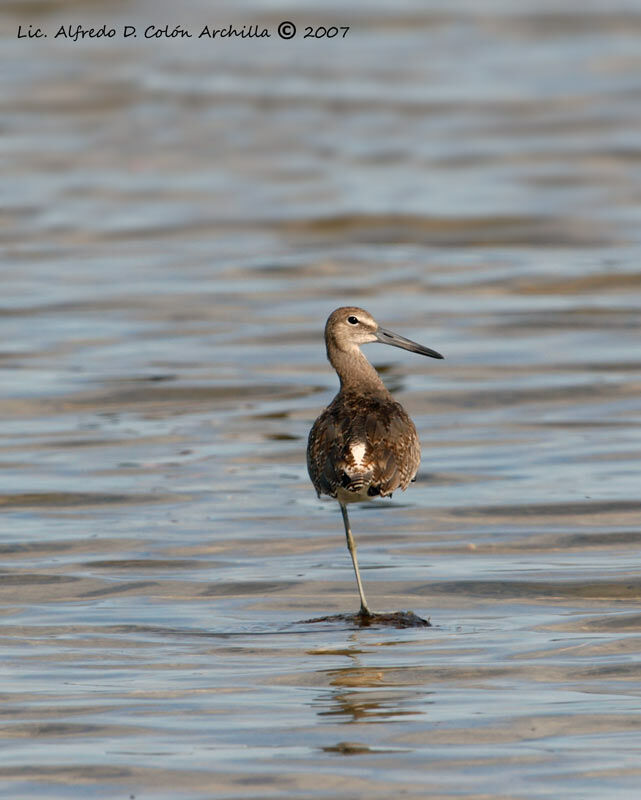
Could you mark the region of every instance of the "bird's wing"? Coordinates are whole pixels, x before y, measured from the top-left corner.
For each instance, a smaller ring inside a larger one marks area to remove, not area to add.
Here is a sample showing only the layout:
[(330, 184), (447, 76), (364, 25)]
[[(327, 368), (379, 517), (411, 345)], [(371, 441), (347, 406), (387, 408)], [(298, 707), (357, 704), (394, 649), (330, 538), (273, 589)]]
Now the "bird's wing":
[(335, 497), (339, 487), (354, 493), (365, 493), (370, 496), (389, 495), (398, 488), (405, 489), (416, 473), (420, 459), (420, 450), (414, 425), (400, 405), (392, 401), (351, 404), (344, 400), (339, 408), (331, 406), (320, 415), (310, 432), (307, 455), (309, 473), (318, 494), (325, 494)]
[(399, 488), (404, 490), (415, 475), (420, 462), (420, 449), (415, 428), (411, 420), (398, 403), (389, 403), (382, 409), (368, 415), (365, 422), (367, 446), (372, 474), (369, 490), (370, 495), (379, 494), (383, 496), (388, 495)]

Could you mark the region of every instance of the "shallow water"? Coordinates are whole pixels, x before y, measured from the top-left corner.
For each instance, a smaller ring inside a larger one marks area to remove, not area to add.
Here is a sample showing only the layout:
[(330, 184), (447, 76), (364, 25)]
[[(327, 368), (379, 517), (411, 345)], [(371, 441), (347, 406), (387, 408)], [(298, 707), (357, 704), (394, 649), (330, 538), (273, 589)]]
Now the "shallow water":
[[(134, 0), (83, 11), (68, 3), (5, 6), (1, 19), (6, 68), (2, 71), (3, 169), (0, 444), (2, 700), (0, 783), (13, 797), (375, 797), (636, 798), (641, 777), (641, 504), (640, 195), (641, 5), (524, 4), (421, 3), (308, 6), (303, 14), (280, 2), (243, 2), (234, 20), (193, 1), (179, 23), (350, 24), (347, 40), (26, 42), (14, 39), (18, 22), (33, 21), (149, 24), (171, 14), (156, 3)], [(431, 619), (432, 629), (355, 628), (346, 623), (309, 624), (304, 620), (355, 610), (356, 594), (338, 509), (314, 496), (303, 461), (307, 430), (337, 388), (322, 345), (323, 322), (334, 306), (362, 304), (385, 325), (446, 354), (441, 363), (375, 345), (366, 351), (416, 422), (424, 449), (420, 475), (408, 492), (351, 512), (368, 600), (378, 610), (410, 609)]]

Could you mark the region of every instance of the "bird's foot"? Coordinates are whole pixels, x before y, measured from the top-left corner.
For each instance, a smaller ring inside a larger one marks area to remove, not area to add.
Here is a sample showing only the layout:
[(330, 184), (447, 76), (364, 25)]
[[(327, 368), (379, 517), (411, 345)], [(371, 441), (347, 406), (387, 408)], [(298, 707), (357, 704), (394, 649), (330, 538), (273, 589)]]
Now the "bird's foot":
[(360, 627), (383, 626), (400, 628), (421, 627), (432, 627), (430, 620), (422, 618), (410, 611), (377, 613), (361, 608), (360, 612), (349, 614), (339, 614), (311, 619), (303, 621), (307, 623), (328, 622), (332, 623), (337, 622), (354, 624)]
[(361, 608), (359, 612), (354, 615), (354, 620), (360, 627), (381, 626), (387, 626), (400, 628), (419, 627), (431, 627), (430, 621), (422, 618), (410, 611), (386, 612), (378, 613), (372, 612), (366, 608)]

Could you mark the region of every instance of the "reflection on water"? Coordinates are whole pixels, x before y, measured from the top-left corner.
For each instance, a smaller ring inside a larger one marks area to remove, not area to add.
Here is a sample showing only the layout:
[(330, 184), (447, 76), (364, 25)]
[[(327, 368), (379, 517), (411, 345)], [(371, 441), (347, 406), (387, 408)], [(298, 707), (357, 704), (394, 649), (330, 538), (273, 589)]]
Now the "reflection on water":
[[(348, 657), (352, 663), (345, 668), (326, 670), (330, 692), (324, 691), (314, 703), (320, 717), (327, 717), (332, 721), (360, 723), (365, 722), (390, 722), (402, 717), (425, 713), (423, 709), (427, 701), (425, 690), (411, 691), (397, 688), (397, 683), (385, 674), (384, 670), (362, 666), (362, 656), (367, 655), (367, 650), (360, 649), (357, 639), (352, 635), (351, 640), (356, 643), (351, 649), (340, 651), (323, 649), (309, 652), (315, 655), (324, 656), (329, 654)], [(352, 748), (347, 748), (349, 752), (353, 752)]]
[[(235, 24), (350, 24), (348, 40), (242, 42), (18, 41), (13, 34), (27, 10), (11, 3), (0, 12), (5, 58), (1, 103), (5, 155), (0, 364), (0, 587), (2, 700), (0, 780), (12, 796), (179, 797), (492, 797), (637, 798), (640, 776), (641, 534), (639, 530), (641, 250), (639, 244), (640, 15), (629, 3), (610, 7), (457, 3), (288, 7), (249, 0), (234, 6)], [(423, 446), (422, 471), (408, 493), (352, 513), (368, 597), (377, 611), (410, 609), (432, 621), (429, 629), (354, 628), (346, 621), (311, 624), (302, 621), (356, 610), (353, 578), (337, 508), (315, 498), (303, 463), (307, 431), (337, 387), (321, 343), (324, 321), (334, 306), (364, 305), (382, 323), (447, 354), (443, 369), (374, 347), (367, 353), (416, 421)], [(132, 1), (84, 9), (83, 24), (157, 22), (158, 3)], [(70, 3), (30, 6), (28, 23), (69, 24)], [(210, 6), (190, 0), (180, 24), (212, 23)]]

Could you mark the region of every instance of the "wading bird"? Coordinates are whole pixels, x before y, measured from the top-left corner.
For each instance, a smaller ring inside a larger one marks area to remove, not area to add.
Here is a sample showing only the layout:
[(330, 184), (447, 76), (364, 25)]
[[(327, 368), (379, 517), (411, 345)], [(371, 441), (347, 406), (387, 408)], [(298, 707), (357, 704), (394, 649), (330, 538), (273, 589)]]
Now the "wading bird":
[(380, 327), (369, 313), (357, 307), (342, 307), (334, 311), (328, 318), (325, 329), (326, 356), (340, 378), (340, 390), (331, 403), (316, 420), (309, 434), (307, 457), (309, 475), (319, 497), (323, 494), (335, 498), (341, 508), (348, 548), (352, 559), (360, 600), (359, 616), (363, 621), (373, 616), (367, 604), (359, 572), (356, 548), (350, 527), (347, 509), (347, 503), (369, 500), (377, 496), (389, 496), (397, 489), (404, 490), (415, 477), (420, 461), (420, 445), (414, 424), (402, 406), (392, 398), (376, 371), (361, 351), (360, 346), (370, 342), (384, 343), (437, 359), (444, 358), (440, 353)]

